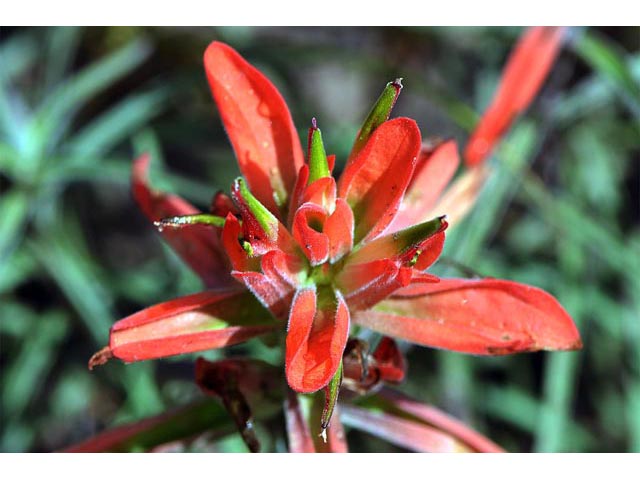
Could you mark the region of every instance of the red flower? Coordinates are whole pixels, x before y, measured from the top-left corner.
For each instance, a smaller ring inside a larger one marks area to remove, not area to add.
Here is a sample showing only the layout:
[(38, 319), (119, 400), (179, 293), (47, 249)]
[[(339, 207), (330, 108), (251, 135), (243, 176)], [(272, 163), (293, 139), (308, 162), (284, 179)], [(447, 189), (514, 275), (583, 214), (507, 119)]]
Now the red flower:
[[(147, 185), (148, 156), (137, 159), (133, 169), (134, 197), (165, 238), (203, 280), (209, 290), (151, 307), (115, 323), (111, 330), (109, 345), (90, 360), (91, 368), (113, 356), (131, 362), (227, 346), (273, 330), (286, 332), (285, 365), (287, 383), (295, 392), (327, 391), (323, 428), (327, 426), (343, 374), (343, 360), (351, 323), (422, 345), (474, 354), (497, 355), (524, 351), (576, 349), (582, 344), (570, 316), (550, 294), (536, 288), (504, 280), (441, 279), (424, 271), (438, 259), (443, 247), (447, 225), (444, 209), (428, 220), (423, 215), (434, 207), (459, 165), (455, 143), (423, 147), (420, 131), (414, 119), (388, 117), (402, 87), (399, 81), (389, 83), (362, 126), (340, 179), (333, 179), (334, 156), (327, 156), (315, 118), (309, 131), (307, 155), (304, 155), (287, 106), (273, 84), (229, 46), (214, 41), (203, 57), (208, 80), (244, 177), (233, 182), (230, 198), (218, 193), (210, 213), (202, 213), (178, 197), (153, 191)], [(560, 37), (534, 29), (522, 42), (510, 64), (497, 104), (484, 119), (467, 152), (481, 136), (490, 144), (530, 99), (545, 74), (534, 70), (534, 81), (522, 81), (522, 66), (532, 53), (542, 52), (547, 70)], [(454, 199), (470, 203), (484, 175), (483, 170), (475, 168), (453, 188)], [(476, 164), (480, 156), (468, 153)], [(447, 193), (439, 201), (447, 206)]]

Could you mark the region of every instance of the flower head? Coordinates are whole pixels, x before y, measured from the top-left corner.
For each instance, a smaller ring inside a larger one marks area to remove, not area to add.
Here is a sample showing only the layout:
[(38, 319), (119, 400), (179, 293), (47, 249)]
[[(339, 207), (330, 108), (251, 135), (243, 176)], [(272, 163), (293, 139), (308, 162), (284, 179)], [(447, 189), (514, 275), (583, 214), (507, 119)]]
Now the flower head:
[[(569, 315), (551, 295), (536, 288), (504, 280), (441, 279), (426, 271), (441, 255), (448, 225), (445, 206), (470, 205), (486, 174), (482, 167), (474, 167), (443, 194), (460, 163), (454, 142), (423, 143), (417, 123), (409, 118), (388, 119), (403, 86), (399, 80), (388, 83), (360, 130), (340, 177), (333, 177), (335, 157), (327, 154), (318, 123), (312, 120), (304, 153), (287, 106), (274, 85), (230, 47), (216, 41), (209, 46), (204, 57), (207, 78), (243, 175), (234, 181), (229, 195), (216, 194), (210, 213), (203, 213), (176, 196), (153, 191), (147, 183), (148, 156), (136, 159), (133, 169), (133, 193), (145, 213), (157, 226), (164, 238), (200, 276), (209, 290), (153, 306), (117, 322), (112, 328), (109, 345), (90, 360), (91, 367), (113, 356), (129, 362), (222, 347), (273, 331), (285, 333), (284, 360), (287, 384), (296, 392), (307, 393), (324, 389), (327, 394), (322, 428), (327, 427), (351, 349), (347, 347), (352, 324), (422, 345), (480, 355), (495, 355), (544, 349), (572, 349), (580, 346), (580, 337)], [(381, 352), (378, 362), (390, 380), (402, 378)], [(518, 95), (514, 111), (523, 109), (533, 95)], [(478, 163), (478, 154), (471, 153), (469, 163)], [(508, 98), (515, 98), (513, 80)], [(501, 116), (499, 130), (504, 131), (506, 124)], [(499, 105), (510, 105), (503, 95)]]

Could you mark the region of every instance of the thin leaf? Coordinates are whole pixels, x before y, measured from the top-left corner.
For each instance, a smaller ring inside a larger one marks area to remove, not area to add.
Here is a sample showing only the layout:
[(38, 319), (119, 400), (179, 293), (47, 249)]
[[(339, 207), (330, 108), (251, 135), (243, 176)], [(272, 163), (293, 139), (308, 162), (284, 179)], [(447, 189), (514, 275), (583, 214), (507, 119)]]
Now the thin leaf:
[(146, 124), (161, 111), (169, 96), (170, 89), (162, 87), (144, 93), (131, 95), (98, 117), (76, 134), (67, 146), (71, 152), (75, 153), (79, 159), (95, 156), (102, 156), (119, 143), (126, 139)]

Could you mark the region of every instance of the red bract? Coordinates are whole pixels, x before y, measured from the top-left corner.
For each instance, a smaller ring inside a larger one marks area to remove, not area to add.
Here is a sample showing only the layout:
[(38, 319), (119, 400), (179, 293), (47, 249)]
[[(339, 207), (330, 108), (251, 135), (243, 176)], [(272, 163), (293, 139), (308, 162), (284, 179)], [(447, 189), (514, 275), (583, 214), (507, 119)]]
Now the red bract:
[(492, 102), (480, 122), (468, 143), (464, 155), (468, 166), (480, 164), (491, 152), (494, 146), (518, 115), (527, 108), (541, 87), (549, 72), (560, 49), (564, 29), (559, 27), (535, 27), (528, 30), (518, 43), (511, 56), (506, 67), (500, 84)]
[[(460, 164), (454, 142), (423, 146), (417, 123), (409, 118), (388, 119), (401, 88), (400, 80), (388, 84), (362, 127), (339, 180), (332, 178), (334, 157), (327, 156), (315, 118), (309, 131), (306, 162), (285, 102), (271, 82), (228, 46), (214, 41), (205, 52), (205, 70), (243, 175), (232, 184), (231, 199), (221, 194), (214, 199), (212, 214), (203, 214), (175, 196), (153, 192), (147, 183), (148, 157), (142, 157), (134, 163), (134, 194), (144, 211), (183, 258), (200, 276), (211, 290), (150, 307), (113, 325), (109, 346), (91, 359), (90, 366), (102, 363), (112, 356), (130, 362), (226, 346), (274, 330), (286, 333), (285, 368), (287, 383), (296, 392), (307, 393), (325, 389), (326, 398), (320, 427), (327, 428), (343, 376), (343, 357), (352, 323), (419, 344), (475, 354), (493, 355), (536, 350), (574, 349), (580, 346), (579, 334), (569, 316), (554, 298), (542, 290), (508, 281), (441, 279), (425, 271), (441, 254), (448, 224), (444, 216), (423, 217), (438, 201), (447, 206), (447, 195), (453, 195), (459, 203), (471, 203), (486, 173), (477, 168), (448, 194), (441, 195)], [(500, 95), (500, 108), (518, 111), (529, 101), (543, 74), (536, 70), (535, 81), (517, 82), (512, 77), (522, 75), (521, 64), (540, 48), (548, 64), (557, 41), (535, 29), (519, 47), (509, 71)], [(393, 350), (381, 350), (373, 358), (380, 378), (398, 382), (405, 375)], [(458, 448), (451, 437), (433, 436), (431, 448), (448, 450)], [(295, 398), (288, 402), (291, 431), (299, 431)], [(300, 451), (312, 448), (301, 436), (295, 443)], [(351, 409), (349, 416), (356, 423), (368, 418)], [(392, 431), (396, 421), (386, 417), (378, 419)], [(432, 427), (410, 423), (406, 428), (423, 431)]]

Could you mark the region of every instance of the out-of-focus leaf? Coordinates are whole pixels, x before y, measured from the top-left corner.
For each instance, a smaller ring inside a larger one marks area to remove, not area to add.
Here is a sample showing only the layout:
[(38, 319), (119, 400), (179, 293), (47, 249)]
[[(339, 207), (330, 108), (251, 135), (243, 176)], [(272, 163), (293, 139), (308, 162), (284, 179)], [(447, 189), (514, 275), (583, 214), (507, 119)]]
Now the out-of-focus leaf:
[(89, 156), (99, 156), (103, 155), (120, 142), (130, 136), (147, 123), (161, 111), (163, 105), (169, 96), (170, 90), (164, 86), (145, 93), (131, 95), (94, 120), (81, 131), (75, 135), (68, 146), (70, 150), (76, 154), (75, 159), (80, 160)]
[(623, 240), (613, 226), (602, 228), (608, 223), (607, 219), (594, 218), (594, 214), (588, 214), (580, 210), (565, 196), (552, 196), (545, 188), (541, 181), (532, 175), (525, 177), (522, 187), (518, 192), (528, 204), (535, 208), (540, 213), (547, 223), (559, 229), (564, 235), (568, 235), (577, 243), (585, 246), (595, 255), (604, 259), (627, 279), (633, 285), (640, 289), (640, 278), (634, 273), (640, 270), (640, 244), (630, 239)]
[(59, 344), (64, 337), (69, 325), (67, 317), (64, 313), (57, 311), (39, 315), (37, 328), (26, 338), (18, 355), (3, 374), (3, 415), (19, 417), (27, 407), (32, 399), (37, 395), (44, 383), (47, 373), (57, 359)]
[[(209, 440), (214, 440), (235, 432), (237, 428), (232, 418), (218, 400), (208, 400), (195, 403), (189, 406), (135, 423), (121, 426), (97, 435), (85, 441), (70, 447), (64, 450), (70, 452), (117, 452), (146, 451), (167, 443), (175, 441), (189, 441), (195, 436), (206, 432)], [(281, 411), (281, 406), (279, 402), (259, 402), (253, 410), (254, 418), (258, 421), (270, 418)]]
[(0, 334), (5, 340), (9, 337), (23, 338), (28, 333), (32, 331), (34, 324), (37, 320), (36, 314), (29, 308), (23, 304), (2, 298), (0, 302)]
[[(538, 420), (534, 450), (540, 452), (555, 452), (573, 450), (571, 437), (567, 436), (568, 430), (567, 426), (571, 421), (577, 385), (578, 367), (581, 355), (578, 351), (572, 354), (557, 352), (552, 355), (547, 355), (544, 373), (542, 407)], [(577, 325), (582, 325), (584, 310), (583, 293), (576, 289), (561, 284), (558, 296), (563, 305), (568, 309)], [(574, 278), (576, 282), (580, 279), (568, 272), (565, 277)]]
[(28, 215), (30, 199), (28, 193), (17, 189), (14, 189), (2, 194), (0, 198), (0, 271), (4, 269), (3, 264), (8, 261), (8, 258), (12, 253), (19, 243), (28, 219)]
[(82, 34), (82, 29), (74, 26), (68, 26), (64, 27), (53, 27), (48, 30), (45, 44), (47, 48), (48, 54), (44, 57), (45, 61), (45, 90), (53, 87), (59, 83), (70, 67), (76, 53)]
[(88, 410), (92, 398), (97, 390), (95, 383), (98, 379), (85, 369), (83, 365), (78, 365), (69, 367), (63, 374), (61, 378), (56, 382), (55, 388), (48, 400), (52, 413), (61, 420)]
[(64, 132), (68, 126), (71, 118), (84, 104), (102, 90), (108, 87), (140, 65), (149, 56), (151, 49), (147, 42), (140, 40), (134, 42), (86, 67), (73, 77), (60, 85), (49, 94), (36, 113), (32, 125), (32, 135), (43, 140), (43, 150), (46, 151), (46, 146), (51, 146)]
[(618, 187), (623, 178), (624, 172), (624, 157), (618, 145), (612, 145), (609, 132), (599, 133), (598, 124), (587, 123), (583, 128), (576, 127), (568, 135), (569, 147), (574, 154), (575, 162), (568, 162), (566, 158), (560, 166), (566, 173), (567, 183), (572, 190), (575, 196), (584, 198), (588, 201), (587, 208), (605, 216), (614, 216), (622, 201), (622, 193)]
[(27, 32), (15, 34), (3, 41), (0, 45), (0, 63), (3, 67), (0, 71), (0, 85), (3, 85), (23, 73), (34, 64), (38, 54), (38, 49), (37, 40)]
[(629, 446), (628, 451), (639, 453), (640, 451), (640, 381), (636, 380), (627, 385), (626, 408), (625, 415), (628, 422), (630, 434), (629, 435)]
[(581, 36), (574, 44), (575, 49), (578, 54), (586, 62), (606, 79), (614, 84), (624, 100), (629, 104), (637, 116), (640, 116), (640, 86), (629, 69), (625, 58), (625, 54), (619, 50), (615, 44), (594, 32), (590, 31)]
[(46, 238), (30, 243), (30, 247), (37, 258), (67, 297), (78, 312), (97, 345), (104, 345), (107, 341), (109, 329), (113, 321), (113, 316), (110, 310), (112, 300), (99, 277), (94, 271), (94, 265), (82, 247), (83, 242), (77, 231), (73, 231), (73, 226), (68, 223), (64, 225), (59, 225), (56, 232), (50, 232)]
[(234, 432), (236, 427), (233, 421), (224, 408), (219, 402), (207, 400), (197, 403), (172, 412), (153, 417), (134, 423), (120, 426), (97, 435), (85, 441), (69, 447), (64, 451), (69, 452), (135, 452), (146, 451), (163, 444), (181, 440), (188, 440), (194, 436), (208, 431), (210, 438), (219, 438)]
[[(541, 411), (547, 407), (542, 405), (526, 391), (514, 386), (499, 387), (484, 385), (482, 389), (483, 394), (473, 398), (475, 407), (479, 410), (493, 417), (515, 426), (527, 432), (532, 433), (537, 429)], [(587, 451), (597, 444), (596, 438), (592, 432), (578, 423), (572, 422), (565, 426), (568, 431), (567, 435), (571, 437), (573, 442), (570, 451)]]
[(93, 156), (89, 156), (78, 158), (72, 156), (64, 157), (53, 156), (49, 157), (51, 162), (59, 165), (54, 169), (47, 169), (43, 175), (43, 181), (52, 186), (60, 186), (75, 181), (102, 182), (114, 182), (124, 184), (129, 184), (131, 180), (131, 164), (127, 159), (109, 158), (102, 158)]
[[(605, 108), (611, 108), (615, 106), (613, 99), (616, 93), (615, 88), (612, 84), (605, 79), (599, 76), (591, 76), (577, 85), (568, 92), (558, 92), (558, 100), (554, 102), (552, 110), (552, 117), (558, 127), (570, 127), (575, 120), (581, 118), (586, 118)], [(628, 68), (636, 83), (640, 85), (640, 55), (629, 56), (627, 63)]]
[(13, 147), (9, 145), (4, 143), (0, 143), (0, 171), (10, 177), (12, 177), (14, 173), (15, 165), (19, 160), (19, 153)]
[[(67, 217), (64, 222), (58, 221), (45, 240), (32, 241), (29, 245), (33, 253), (75, 308), (97, 346), (104, 345), (107, 341), (109, 330), (114, 320), (114, 316), (111, 310), (113, 300), (100, 273), (96, 270), (79, 231), (79, 227), (72, 221), (71, 217)], [(128, 408), (138, 414), (148, 414), (159, 410), (162, 404), (157, 387), (152, 379), (153, 364), (144, 364), (127, 368), (121, 380), (128, 392)]]
[(7, 292), (26, 280), (33, 274), (37, 266), (35, 259), (29, 253), (22, 249), (18, 249), (12, 253), (6, 261), (0, 263), (0, 293)]
[(15, 419), (10, 419), (6, 422), (6, 426), (3, 422), (3, 430), (0, 439), (0, 450), (4, 453), (9, 453), (11, 452), (20, 453), (28, 451), (33, 442), (36, 432), (27, 425)]

